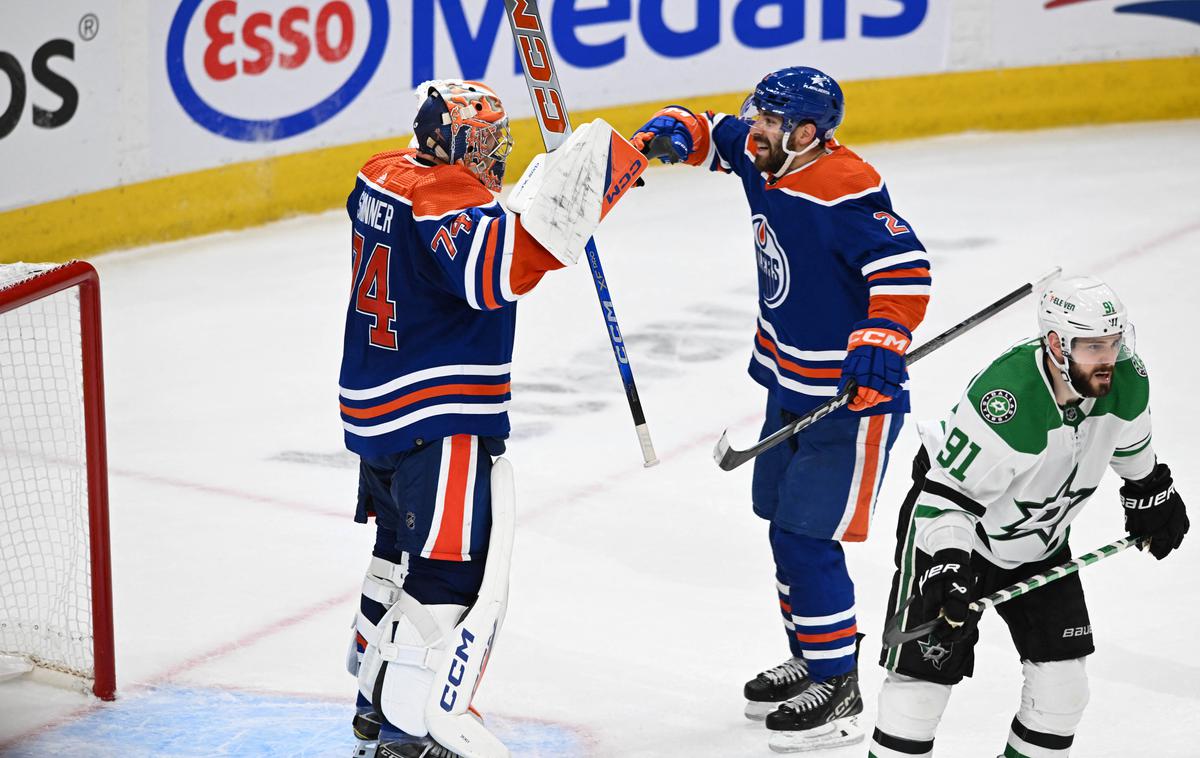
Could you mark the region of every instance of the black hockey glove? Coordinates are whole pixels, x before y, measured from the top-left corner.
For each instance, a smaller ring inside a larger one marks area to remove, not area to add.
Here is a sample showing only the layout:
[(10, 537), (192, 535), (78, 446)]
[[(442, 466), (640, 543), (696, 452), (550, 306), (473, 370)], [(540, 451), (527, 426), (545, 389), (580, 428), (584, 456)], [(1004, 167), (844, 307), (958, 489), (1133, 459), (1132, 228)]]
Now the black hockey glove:
[(1125, 484), (1119, 491), (1125, 511), (1125, 526), (1129, 535), (1136, 538), (1151, 537), (1149, 549), (1156, 559), (1161, 560), (1180, 545), (1190, 526), (1184, 503), (1174, 487), (1169, 466), (1158, 462), (1150, 475), (1137, 481), (1125, 480)]
[(951, 548), (938, 551), (933, 557), (933, 564), (920, 578), (918, 590), (922, 601), (923, 619), (941, 618), (941, 622), (932, 635), (940, 641), (954, 642), (966, 637), (977, 622), (977, 615), (968, 610), (974, 594), (974, 577), (970, 564), (970, 552)]

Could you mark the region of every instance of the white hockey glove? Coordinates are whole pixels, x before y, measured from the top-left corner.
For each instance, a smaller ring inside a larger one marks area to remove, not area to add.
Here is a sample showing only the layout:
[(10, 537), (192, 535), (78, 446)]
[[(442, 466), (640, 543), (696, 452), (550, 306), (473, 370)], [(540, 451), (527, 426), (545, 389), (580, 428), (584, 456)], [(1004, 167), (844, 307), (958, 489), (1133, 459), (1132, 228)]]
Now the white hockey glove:
[(645, 170), (648, 160), (628, 141), (603, 120), (598, 119), (577, 128), (557, 151), (536, 156), (517, 183), (508, 199), (509, 209), (521, 216), (522, 226), (555, 257), (567, 266), (576, 263), (599, 223)]

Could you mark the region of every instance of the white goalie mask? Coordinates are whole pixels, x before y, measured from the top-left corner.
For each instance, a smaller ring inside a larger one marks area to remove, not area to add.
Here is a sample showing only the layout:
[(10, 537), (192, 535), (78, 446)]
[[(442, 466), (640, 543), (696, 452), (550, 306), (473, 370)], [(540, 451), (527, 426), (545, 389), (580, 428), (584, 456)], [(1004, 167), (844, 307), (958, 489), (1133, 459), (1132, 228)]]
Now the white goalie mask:
[[(1041, 296), (1038, 313), (1040, 335), (1047, 344), (1047, 354), (1066, 379), (1070, 363), (1079, 365), (1114, 364), (1119, 361), (1131, 359), (1134, 355), (1135, 335), (1133, 325), (1129, 322), (1126, 308), (1114, 291), (1106, 283), (1091, 277), (1060, 278), (1049, 284)], [(1060, 362), (1049, 348), (1049, 336), (1053, 332), (1060, 340), (1063, 358)]]

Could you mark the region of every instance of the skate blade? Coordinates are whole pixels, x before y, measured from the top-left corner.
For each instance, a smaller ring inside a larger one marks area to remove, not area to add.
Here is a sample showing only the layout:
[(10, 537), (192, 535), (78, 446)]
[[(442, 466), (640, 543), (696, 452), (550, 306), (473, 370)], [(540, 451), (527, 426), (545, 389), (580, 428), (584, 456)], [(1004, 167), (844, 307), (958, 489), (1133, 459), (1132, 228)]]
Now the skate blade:
[(863, 741), (866, 735), (858, 724), (858, 715), (839, 719), (816, 728), (802, 731), (771, 732), (768, 742), (769, 749), (778, 753), (806, 752), (853, 745)]
[(747, 701), (744, 711), (745, 717), (753, 721), (764, 721), (767, 715), (775, 711), (780, 706), (783, 701), (773, 702)]

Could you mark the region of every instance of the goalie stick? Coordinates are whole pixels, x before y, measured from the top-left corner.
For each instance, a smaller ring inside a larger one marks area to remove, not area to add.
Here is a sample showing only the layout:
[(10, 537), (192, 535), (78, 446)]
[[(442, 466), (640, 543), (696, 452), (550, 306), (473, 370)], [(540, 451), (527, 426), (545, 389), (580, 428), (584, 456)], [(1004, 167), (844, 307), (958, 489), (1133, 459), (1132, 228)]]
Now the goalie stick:
[[(1078, 572), (1082, 568), (1119, 553), (1131, 547), (1143, 548), (1150, 540), (1145, 537), (1138, 539), (1128, 537), (1117, 540), (1088, 553), (997, 591), (971, 603), (969, 607), (969, 613), (980, 614), (990, 608), (1026, 594), (1057, 580)], [(913, 595), (886, 624), (882, 637), (884, 648), (889, 649), (926, 636), (936, 628), (941, 619), (934, 619), (907, 630), (901, 628), (909, 608), (920, 595)]]
[[(788, 439), (814, 423), (847, 404), (856, 392), (858, 385), (852, 378), (843, 390), (831, 399), (747, 449), (739, 450), (732, 448), (724, 430), (714, 450), (714, 458), (721, 470), (730, 471)], [(927, 355), (1027, 296), (1061, 273), (1061, 267), (1056, 267), (1038, 280), (1024, 284), (906, 355), (906, 364), (910, 366)]]
[[(546, 150), (552, 152), (561, 146), (572, 130), (536, 0), (505, 0), (506, 13), (516, 46), (521, 59), (527, 85)], [(658, 464), (624, 342), (594, 239), (589, 239), (584, 248), (618, 368), (641, 448), (645, 468)]]

